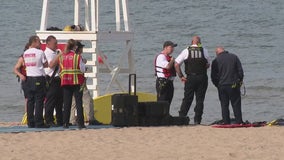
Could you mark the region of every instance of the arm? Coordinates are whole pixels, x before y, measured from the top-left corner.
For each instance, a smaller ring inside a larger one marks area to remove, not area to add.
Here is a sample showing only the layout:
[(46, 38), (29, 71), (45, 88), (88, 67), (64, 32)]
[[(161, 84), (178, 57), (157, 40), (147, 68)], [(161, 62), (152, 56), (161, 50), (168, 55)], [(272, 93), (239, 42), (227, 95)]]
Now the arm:
[(243, 70), (242, 65), (238, 57), (235, 58), (237, 59), (236, 62), (238, 73), (238, 77), (239, 75), (240, 82), (242, 82), (244, 77), (244, 73)]
[(205, 57), (207, 61), (207, 66), (206, 64), (207, 70), (210, 66), (210, 57), (208, 53), (208, 50), (204, 48), (203, 49), (204, 53), (204, 57)]
[(80, 67), (80, 71), (83, 73), (87, 72), (86, 71), (86, 67), (84, 61), (83, 63), (83, 59), (81, 55), (80, 57), (79, 66)]
[(23, 66), (24, 62), (23, 58), (21, 57), (20, 57), (17, 62), (16, 65), (15, 65), (13, 70), (16, 75), (19, 76), (22, 81), (25, 81), (26, 79), (26, 77), (19, 71), (22, 66)]
[(175, 65), (175, 69), (177, 74), (183, 83), (184, 82), (187, 80), (184, 76), (181, 70), (180, 65), (180, 64), (176, 62)]
[(57, 54), (55, 58), (53, 60), (52, 59), (48, 65), (51, 69), (52, 68), (56, 66), (57, 64), (58, 66), (59, 59), (62, 54), (63, 53), (58, 53), (60, 54)]
[(41, 49), (41, 56), (42, 54), (41, 60), (43, 64), (43, 67), (46, 68), (48, 67), (48, 62), (45, 54)]
[(170, 61), (165, 68), (166, 69), (172, 69), (170, 68), (174, 67), (175, 61), (173, 57), (172, 57)]
[(219, 74), (218, 68), (218, 64), (216, 60), (217, 59), (213, 60), (212, 64), (211, 73), (211, 79), (213, 84), (217, 87), (218, 87), (219, 82), (219, 78), (218, 74)]
[(175, 69), (177, 74), (180, 78), (182, 82), (185, 82), (187, 80), (184, 76), (182, 72), (180, 67), (183, 62), (188, 58), (188, 50), (186, 49), (184, 49), (175, 60)]

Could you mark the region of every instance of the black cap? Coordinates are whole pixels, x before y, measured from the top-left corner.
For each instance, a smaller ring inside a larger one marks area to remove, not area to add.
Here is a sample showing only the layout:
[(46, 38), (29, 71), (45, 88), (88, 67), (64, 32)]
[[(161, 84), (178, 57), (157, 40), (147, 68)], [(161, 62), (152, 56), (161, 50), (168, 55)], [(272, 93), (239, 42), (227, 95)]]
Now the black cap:
[(174, 43), (171, 41), (165, 41), (163, 47), (164, 48), (168, 46), (176, 47), (178, 45)]
[(82, 48), (86, 45), (83, 45), (81, 42), (77, 41), (77, 44), (76, 44), (78, 48)]

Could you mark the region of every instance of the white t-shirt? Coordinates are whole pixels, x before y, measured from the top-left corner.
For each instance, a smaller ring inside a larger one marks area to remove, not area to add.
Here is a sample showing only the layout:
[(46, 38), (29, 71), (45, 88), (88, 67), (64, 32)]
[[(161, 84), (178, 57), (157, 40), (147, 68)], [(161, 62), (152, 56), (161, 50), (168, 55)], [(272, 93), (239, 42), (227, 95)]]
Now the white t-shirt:
[[(163, 68), (166, 68), (169, 63), (165, 55), (161, 53), (157, 55), (156, 59), (156, 63), (155, 65), (157, 77), (161, 78), (165, 78), (165, 76), (163, 72)], [(175, 79), (173, 78), (175, 77), (170, 77), (171, 80)]]
[(33, 48), (29, 48), (31, 49), (26, 50), (23, 55), (24, 59), (24, 60), (26, 67), (27, 76), (34, 77), (41, 76), (45, 76), (44, 68), (43, 64), (47, 61), (43, 51), (39, 49)]
[[(175, 60), (176, 63), (181, 64), (187, 59), (188, 59), (188, 57), (189, 53), (187, 48), (183, 50), (178, 56)], [(207, 49), (203, 48), (204, 56), (207, 60), (208, 62), (209, 65), (210, 63), (210, 59)], [(199, 47), (196, 45), (191, 45), (191, 47)]]
[(84, 73), (86, 72), (86, 66), (82, 59), (82, 56), (81, 59), (79, 63), (81, 64), (79, 64), (80, 70), (83, 74)]
[[(46, 51), (45, 49), (44, 53), (49, 64), (56, 56), (56, 52), (50, 49), (51, 48), (46, 48)], [(55, 67), (51, 68), (47, 67), (49, 68), (46, 68), (44, 69), (47, 76), (48, 75), (51, 77), (54, 71)], [(55, 73), (55, 77), (59, 76), (59, 70), (58, 68), (56, 75)]]

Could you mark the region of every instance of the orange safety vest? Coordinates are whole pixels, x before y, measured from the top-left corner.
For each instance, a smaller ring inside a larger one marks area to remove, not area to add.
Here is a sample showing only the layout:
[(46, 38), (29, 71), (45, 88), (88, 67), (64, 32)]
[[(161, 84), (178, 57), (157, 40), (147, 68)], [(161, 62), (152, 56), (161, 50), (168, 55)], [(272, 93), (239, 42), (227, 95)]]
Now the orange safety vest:
[(80, 65), (81, 57), (79, 54), (76, 54), (72, 51), (68, 52), (70, 53), (64, 54), (59, 58), (60, 64), (60, 72), (61, 82), (61, 86), (68, 85), (82, 85), (84, 82), (84, 75), (81, 71), (79, 65)]

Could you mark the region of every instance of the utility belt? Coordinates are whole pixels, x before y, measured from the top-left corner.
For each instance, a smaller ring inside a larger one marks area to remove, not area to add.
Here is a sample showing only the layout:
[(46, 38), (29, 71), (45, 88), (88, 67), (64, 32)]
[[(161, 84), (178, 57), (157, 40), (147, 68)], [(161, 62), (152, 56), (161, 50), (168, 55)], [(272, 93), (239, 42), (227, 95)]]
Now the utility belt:
[[(52, 80), (56, 81), (60, 81), (61, 80), (59, 76), (56, 76), (52, 78), (54, 79)], [(48, 75), (46, 77), (47, 80), (50, 80), (52, 77)]]
[(174, 79), (174, 77), (167, 77), (169, 78), (163, 77), (157, 77), (157, 80), (160, 81), (173, 81)]
[(27, 80), (37, 80), (35, 81), (40, 80), (44, 80), (45, 78), (45, 76), (34, 76), (36, 77), (31, 76), (27, 76)]
[(207, 75), (207, 73), (191, 73), (187, 74), (187, 76), (194, 76)]

